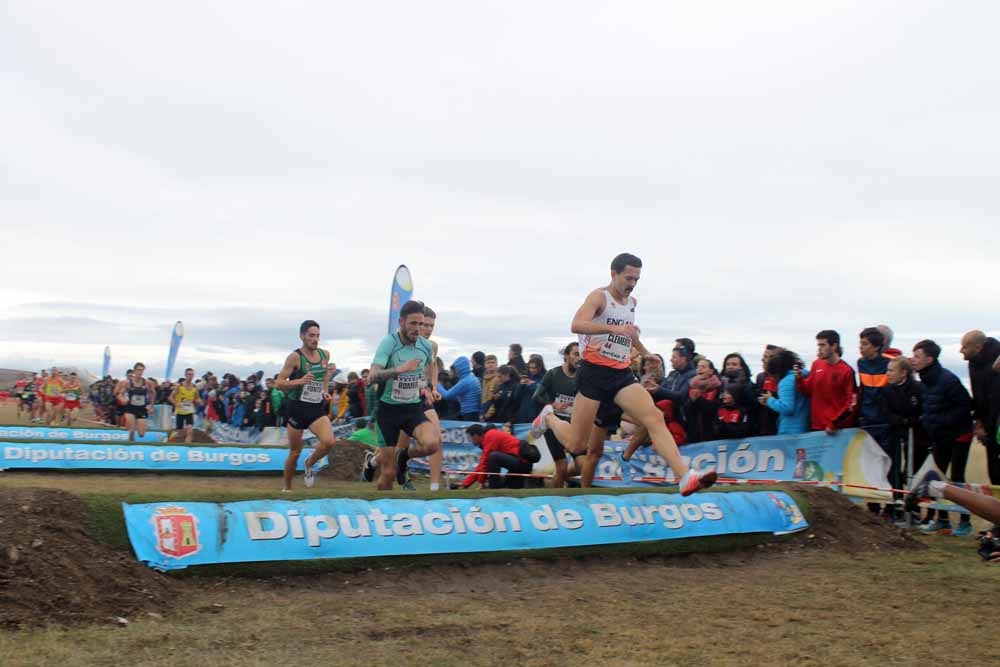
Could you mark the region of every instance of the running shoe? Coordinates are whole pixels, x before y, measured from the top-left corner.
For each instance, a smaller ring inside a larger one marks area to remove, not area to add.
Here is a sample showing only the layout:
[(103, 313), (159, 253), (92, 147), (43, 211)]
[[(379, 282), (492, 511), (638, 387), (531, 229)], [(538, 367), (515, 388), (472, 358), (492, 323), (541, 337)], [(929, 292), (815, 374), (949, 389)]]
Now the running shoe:
[(717, 472), (714, 470), (710, 470), (700, 473), (695, 472), (693, 469), (690, 469), (682, 478), (679, 483), (680, 493), (683, 496), (688, 496), (699, 490), (707, 488), (713, 485), (717, 479)]
[(416, 488), (411, 479), (407, 478), (401, 486), (401, 490), (412, 491), (416, 491)]
[(950, 520), (941, 520), (935, 519), (920, 528), (921, 532), (925, 534), (940, 534), (944, 535), (951, 534), (952, 530), (952, 526)]
[(972, 526), (970, 522), (960, 522), (958, 526), (953, 530), (951, 534), (956, 537), (964, 537), (968, 536), (972, 534)]
[(632, 482), (632, 474), (630, 461), (625, 459), (624, 458), (622, 453), (618, 453), (617, 456), (621, 471), (621, 477), (623, 482)]
[(377, 464), (375, 452), (366, 452), (362, 466), (360, 476), (360, 480), (364, 482), (370, 482), (374, 479), (374, 474)]
[(304, 485), (308, 488), (314, 487), (315, 481), (315, 471), (313, 467), (307, 464), (304, 468)]
[(924, 474), (913, 481), (910, 492), (907, 496), (905, 502), (906, 511), (915, 512), (919, 511), (919, 501), (930, 498), (930, 483), (936, 481), (941, 481), (941, 476), (935, 469), (928, 469)]
[(546, 417), (549, 415), (554, 413), (554, 408), (550, 405), (546, 405), (532, 422), (530, 434), (534, 440), (542, 436), (548, 429), (546, 422)]

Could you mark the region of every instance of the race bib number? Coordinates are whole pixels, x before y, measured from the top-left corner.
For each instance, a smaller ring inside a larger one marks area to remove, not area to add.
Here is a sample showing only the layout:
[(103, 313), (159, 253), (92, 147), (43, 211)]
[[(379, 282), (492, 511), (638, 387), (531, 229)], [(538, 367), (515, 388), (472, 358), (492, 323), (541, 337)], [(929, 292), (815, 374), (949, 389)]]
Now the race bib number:
[(64, 396), (65, 399), (70, 401), (74, 401), (78, 400), (78, 394), (75, 392), (66, 392)]
[(568, 417), (572, 415), (573, 408), (575, 400), (575, 396), (568, 396), (564, 394), (558, 394), (555, 399), (554, 404), (557, 405), (565, 405), (565, 407), (555, 410), (555, 414)]
[(631, 353), (632, 341), (630, 337), (616, 334), (608, 334), (605, 342), (601, 345), (600, 352), (601, 356), (620, 363), (625, 363), (629, 361), (631, 357)]
[(401, 403), (410, 403), (417, 402), (420, 397), (421, 382), (424, 375), (403, 375), (398, 377), (394, 380), (391, 395), (392, 400)]
[(323, 399), (323, 388), (321, 382), (312, 381), (303, 386), (300, 398), (301, 402), (314, 403), (320, 403)]
[(146, 405), (146, 396), (143, 392), (143, 394), (133, 394), (130, 398), (130, 405), (138, 407), (142, 407)]
[(194, 410), (194, 402), (191, 400), (184, 400), (180, 402), (180, 406), (179, 411), (186, 414), (191, 414)]

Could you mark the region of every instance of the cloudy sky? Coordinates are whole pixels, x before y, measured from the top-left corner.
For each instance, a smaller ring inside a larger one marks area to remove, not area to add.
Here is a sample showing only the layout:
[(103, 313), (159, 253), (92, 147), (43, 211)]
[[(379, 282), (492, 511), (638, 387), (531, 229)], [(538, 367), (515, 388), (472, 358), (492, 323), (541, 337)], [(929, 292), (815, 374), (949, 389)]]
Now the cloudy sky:
[(1000, 331), (995, 229), (1000, 215), (996, 186), (1000, 153), (998, 74), (1000, 5), (992, 2), (648, 2), (192, 3), (32, 2), (0, 4), (0, 220), (4, 240), (0, 300), (0, 366), (19, 368), (71, 363), (97, 372), (104, 345), (111, 345), (116, 373), (140, 358), (161, 375), (172, 322), (183, 319), (187, 333), (178, 363), (220, 371), (276, 370), (307, 316), (321, 321), (325, 342), (342, 368), (366, 366), (386, 326), (390, 280), (398, 263), (411, 266), (418, 296), (439, 311), (438, 332), (445, 361), (477, 349), (502, 353), (513, 340), (555, 362), (574, 311), (588, 290), (606, 282), (611, 256), (629, 250), (645, 260), (637, 316), (649, 348), (668, 353), (672, 338), (689, 335), (717, 363), (728, 351), (743, 351), (756, 367), (762, 345), (778, 342), (812, 358), (816, 330), (835, 327), (846, 336), (852, 362), (857, 331), (883, 321), (895, 327), (900, 348), (929, 335), (944, 345), (946, 364), (958, 367), (957, 338), (970, 327)]

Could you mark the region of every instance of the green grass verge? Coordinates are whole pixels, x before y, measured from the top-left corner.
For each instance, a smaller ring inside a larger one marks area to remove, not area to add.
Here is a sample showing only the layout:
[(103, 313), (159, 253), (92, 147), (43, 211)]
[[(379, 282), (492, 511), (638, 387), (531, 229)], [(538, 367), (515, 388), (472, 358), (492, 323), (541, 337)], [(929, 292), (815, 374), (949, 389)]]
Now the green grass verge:
[[(447, 563), (476, 564), (511, 560), (525, 557), (547, 559), (596, 557), (639, 558), (696, 553), (725, 552), (750, 548), (760, 544), (787, 541), (793, 536), (775, 536), (769, 533), (745, 533), (727, 535), (580, 547), (514, 551), (317, 560), (240, 563), (199, 566), (171, 573), (179, 577), (216, 576), (267, 577), (279, 575), (310, 574), (333, 571), (355, 571), (388, 567), (401, 568)], [(101, 494), (89, 493), (81, 494), (88, 511), (88, 530), (93, 537), (118, 549), (130, 549), (121, 503), (137, 504), (175, 501), (198, 502), (234, 502), (273, 497), (257, 492), (183, 493), (183, 499), (168, 493)], [(386, 494), (369, 488), (351, 490), (350, 498), (374, 500), (390, 497), (413, 499), (445, 499), (490, 497), (499, 493), (480, 490)], [(542, 496), (617, 495), (663, 491), (656, 488), (635, 488), (619, 489), (597, 488), (593, 489), (543, 489), (503, 490), (502, 495), (517, 497)], [(754, 487), (753, 491), (782, 490), (793, 497), (806, 517), (810, 518), (810, 507), (802, 494), (776, 487)], [(273, 494), (274, 499), (289, 500), (317, 499), (314, 493), (294, 492), (289, 494)], [(735, 486), (712, 489), (724, 493), (750, 490)], [(329, 493), (328, 497), (344, 497)]]

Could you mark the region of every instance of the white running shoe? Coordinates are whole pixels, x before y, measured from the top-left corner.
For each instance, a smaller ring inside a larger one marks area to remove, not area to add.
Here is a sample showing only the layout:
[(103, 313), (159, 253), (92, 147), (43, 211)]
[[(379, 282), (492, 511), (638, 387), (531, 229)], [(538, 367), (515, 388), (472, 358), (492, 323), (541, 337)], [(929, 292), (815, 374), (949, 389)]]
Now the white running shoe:
[(554, 412), (552, 405), (546, 405), (532, 422), (530, 433), (533, 439), (537, 439), (543, 435), (549, 428), (546, 423), (546, 417)]
[(315, 481), (315, 471), (313, 467), (314, 466), (306, 465), (304, 469), (304, 483), (305, 487), (310, 488), (314, 487)]

